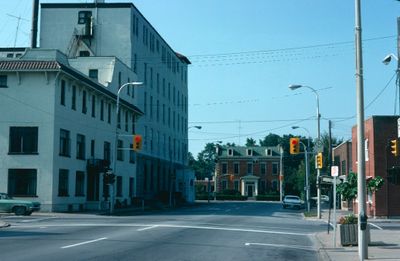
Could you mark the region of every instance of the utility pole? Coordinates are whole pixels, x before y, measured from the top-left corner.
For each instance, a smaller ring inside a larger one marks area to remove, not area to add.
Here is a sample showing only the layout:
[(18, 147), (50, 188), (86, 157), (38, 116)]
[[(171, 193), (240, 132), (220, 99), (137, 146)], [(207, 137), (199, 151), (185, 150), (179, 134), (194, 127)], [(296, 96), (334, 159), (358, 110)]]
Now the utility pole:
[(282, 146), (280, 146), (280, 173), (279, 177), (280, 187), (280, 202), (282, 202), (283, 198), (283, 177), (284, 179), (283, 172), (283, 157), (284, 151)]
[(362, 46), (361, 27), (361, 13), (360, 0), (355, 0), (355, 38), (356, 60), (356, 83), (357, 117), (357, 158), (358, 164), (357, 168), (358, 176), (358, 243), (359, 260), (368, 259), (368, 247), (366, 244), (366, 228), (367, 224), (366, 207), (366, 196), (365, 161), (364, 129), (364, 105), (363, 82)]

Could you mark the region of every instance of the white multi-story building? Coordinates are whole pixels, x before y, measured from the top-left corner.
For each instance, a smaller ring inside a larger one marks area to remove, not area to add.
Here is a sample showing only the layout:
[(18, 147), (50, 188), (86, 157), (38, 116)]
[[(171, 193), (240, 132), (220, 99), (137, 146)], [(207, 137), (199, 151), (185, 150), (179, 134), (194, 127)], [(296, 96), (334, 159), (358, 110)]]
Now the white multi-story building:
[[(0, 179), (8, 181), (0, 184), (0, 191), (7, 191), (14, 195), (39, 198), (46, 210), (61, 210), (83, 208), (101, 208), (108, 190), (101, 177), (105, 167), (114, 168), (115, 135), (118, 131), (116, 176), (116, 197), (121, 203), (133, 197), (153, 198), (159, 196), (169, 200), (175, 191), (184, 190), (193, 183), (187, 179), (177, 180), (185, 170), (187, 163), (187, 135), (188, 101), (187, 66), (190, 62), (186, 57), (174, 52), (132, 3), (93, 3), (89, 4), (40, 4), (40, 48), (26, 51), (22, 56), (18, 54), (11, 57), (10, 50), (6, 50), (0, 57), (0, 107), (6, 117), (0, 124)], [(116, 105), (116, 95), (120, 86), (133, 81), (144, 82), (141, 87), (127, 85), (120, 93), (121, 103), (117, 129)], [(137, 153), (131, 151), (132, 134), (143, 134), (143, 149)]]

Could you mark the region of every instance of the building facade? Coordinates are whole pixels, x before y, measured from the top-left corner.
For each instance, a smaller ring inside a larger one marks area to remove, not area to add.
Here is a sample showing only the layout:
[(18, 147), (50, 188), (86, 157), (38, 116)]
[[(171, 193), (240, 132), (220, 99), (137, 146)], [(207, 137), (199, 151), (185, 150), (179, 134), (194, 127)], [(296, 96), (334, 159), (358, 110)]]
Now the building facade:
[[(182, 195), (188, 190), (180, 184), (189, 185), (194, 183), (186, 179), (188, 141), (187, 137), (188, 95), (187, 68), (190, 62), (186, 57), (173, 51), (142, 14), (130, 3), (93, 3), (89, 4), (40, 4), (40, 47), (34, 49), (20, 48), (14, 49), (4, 48), (1, 53), (0, 82), (2, 94), (1, 109), (7, 113), (7, 119), (1, 124), (2, 150), (0, 155), (2, 180), (8, 180), (0, 190), (25, 197), (38, 197), (45, 209), (52, 211), (91, 208), (103, 208), (109, 192), (101, 177), (105, 168), (112, 168), (116, 175), (115, 194), (118, 201), (126, 202), (133, 197), (155, 198), (160, 197), (170, 197), (182, 188)], [(132, 134), (140, 134), (144, 137), (142, 150), (136, 153), (131, 150)], [(126, 85), (123, 90), (118, 89), (128, 82), (144, 82), (141, 87)], [(116, 93), (121, 98), (120, 113), (116, 115)], [(24, 147), (27, 136), (32, 144), (26, 152)], [(19, 187), (25, 187), (25, 191), (15, 192)]]
[(221, 192), (224, 190), (235, 190), (240, 192), (242, 196), (254, 197), (266, 193), (275, 192), (279, 192), (280, 153), (278, 147), (247, 147), (237, 146), (233, 147), (219, 146), (217, 154), (216, 173), (216, 188), (217, 192)]
[[(373, 193), (368, 191), (367, 202), (367, 215), (375, 217), (400, 217), (400, 211), (400, 157), (392, 154), (390, 146), (390, 140), (398, 139), (398, 116), (373, 116), (365, 121), (365, 171), (366, 179), (372, 177), (381, 176), (384, 180), (384, 186), (378, 191)], [(352, 129), (352, 169), (357, 173), (357, 129), (355, 125)]]

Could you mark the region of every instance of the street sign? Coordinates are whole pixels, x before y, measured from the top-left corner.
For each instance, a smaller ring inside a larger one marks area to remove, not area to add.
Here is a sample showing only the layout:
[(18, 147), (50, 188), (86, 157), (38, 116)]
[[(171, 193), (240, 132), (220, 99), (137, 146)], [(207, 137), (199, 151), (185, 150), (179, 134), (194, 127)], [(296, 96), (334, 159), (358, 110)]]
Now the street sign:
[(332, 166), (331, 169), (331, 176), (336, 177), (338, 177), (339, 173), (339, 169), (338, 166)]
[(321, 139), (317, 139), (315, 143), (314, 150), (315, 153), (318, 153), (323, 152), (323, 145), (324, 145), (322, 140)]
[(400, 138), (400, 119), (399, 117), (397, 121), (398, 133), (398, 138)]

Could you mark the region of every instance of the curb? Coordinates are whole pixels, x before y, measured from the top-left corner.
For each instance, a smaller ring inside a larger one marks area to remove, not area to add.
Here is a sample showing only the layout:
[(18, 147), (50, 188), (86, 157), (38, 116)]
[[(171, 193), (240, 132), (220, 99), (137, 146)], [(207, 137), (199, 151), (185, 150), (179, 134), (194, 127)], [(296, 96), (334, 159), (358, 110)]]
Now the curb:
[(8, 223), (0, 221), (0, 228), (10, 227), (9, 226), (11, 225)]
[(320, 239), (318, 235), (318, 233), (316, 233), (313, 235), (316, 242), (317, 246), (318, 259), (322, 261), (328, 261), (326, 260), (332, 261), (332, 260), (325, 249), (324, 245)]

